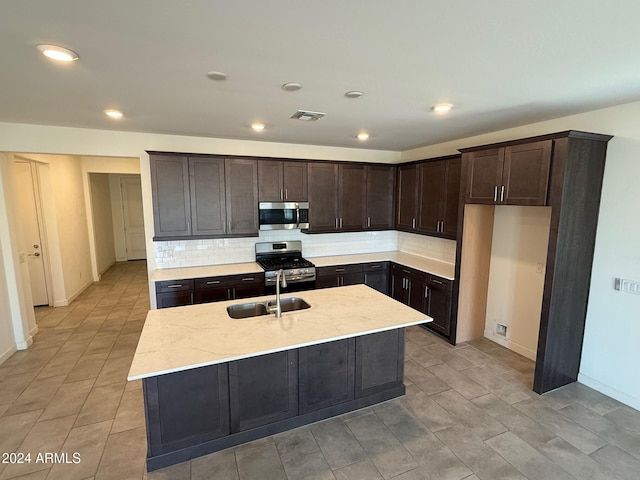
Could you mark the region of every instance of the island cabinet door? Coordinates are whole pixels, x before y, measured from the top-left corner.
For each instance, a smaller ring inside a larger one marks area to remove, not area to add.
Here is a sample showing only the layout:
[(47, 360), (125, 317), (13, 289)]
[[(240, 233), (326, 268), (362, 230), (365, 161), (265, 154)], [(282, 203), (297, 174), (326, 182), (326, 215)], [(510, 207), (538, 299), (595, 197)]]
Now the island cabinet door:
[(354, 399), (354, 382), (355, 338), (319, 344), (299, 349), (299, 410), (301, 414), (333, 406)]
[(393, 330), (356, 337), (355, 397), (360, 398), (397, 387), (403, 385), (404, 367), (404, 329)]
[(289, 418), (298, 415), (298, 360), (297, 349), (280, 352), (229, 362), (229, 379), (231, 432), (235, 433)]
[(230, 431), (229, 417), (228, 373), (226, 364), (203, 367), (149, 378), (143, 380), (148, 438), (150, 457), (195, 445), (217, 438), (228, 435)]

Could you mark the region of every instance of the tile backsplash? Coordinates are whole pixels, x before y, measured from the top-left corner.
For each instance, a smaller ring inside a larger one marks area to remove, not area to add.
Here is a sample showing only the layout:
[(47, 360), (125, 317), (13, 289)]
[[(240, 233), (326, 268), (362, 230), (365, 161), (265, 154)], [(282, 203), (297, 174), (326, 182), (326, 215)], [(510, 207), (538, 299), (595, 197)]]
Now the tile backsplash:
[(253, 262), (255, 258), (255, 243), (288, 240), (302, 240), (304, 257), (310, 257), (390, 251), (398, 250), (447, 262), (453, 263), (455, 259), (455, 241), (417, 235), (395, 231), (363, 232), (323, 234), (303, 234), (297, 230), (291, 231), (260, 231), (258, 237), (196, 240), (162, 241), (154, 242), (156, 263), (158, 269), (234, 263)]

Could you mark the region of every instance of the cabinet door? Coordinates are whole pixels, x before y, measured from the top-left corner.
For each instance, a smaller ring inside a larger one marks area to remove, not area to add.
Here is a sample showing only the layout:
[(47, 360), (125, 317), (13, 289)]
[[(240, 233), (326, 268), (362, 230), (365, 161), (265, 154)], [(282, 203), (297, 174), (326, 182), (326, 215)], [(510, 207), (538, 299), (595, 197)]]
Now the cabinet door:
[(444, 216), (444, 204), (446, 184), (446, 165), (445, 161), (436, 161), (434, 162), (427, 162), (419, 164), (419, 192), (417, 229), (423, 233), (432, 234), (436, 234), (440, 233), (440, 223)]
[(386, 295), (389, 295), (389, 275), (388, 264), (384, 262), (380, 262), (378, 263), (367, 264), (363, 266), (364, 276), (364, 284), (365, 284)]
[(302, 161), (284, 161), (283, 166), (284, 200), (288, 201), (300, 202), (308, 200), (308, 192), (307, 163)]
[(395, 175), (396, 167), (390, 166), (370, 166), (366, 166), (366, 211), (365, 228), (374, 230), (389, 229), (394, 229), (394, 195)]
[(350, 230), (362, 230), (365, 215), (366, 193), (366, 180), (365, 165), (339, 164), (338, 209), (339, 229), (347, 231)]
[(189, 157), (189, 164), (191, 215), (191, 227), (193, 235), (221, 235), (225, 234), (226, 213), (224, 159), (200, 157)]
[(472, 152), (468, 153), (469, 165), (468, 190), (466, 193), (466, 203), (485, 204), (495, 204), (499, 199), (499, 190), (502, 183), (502, 170), (504, 154), (504, 148)]
[(443, 220), (444, 226), (442, 233), (449, 237), (456, 238), (458, 229), (458, 216), (460, 189), (461, 169), (461, 159), (447, 160), (446, 187), (446, 194), (444, 208), (444, 216)]
[(229, 300), (231, 299), (231, 290), (226, 287), (214, 287), (210, 288), (197, 289), (195, 290), (194, 299), (194, 304), (210, 303)]
[(404, 328), (356, 337), (356, 363), (355, 386), (355, 397), (357, 398), (401, 386), (403, 382), (404, 368)]
[(150, 155), (150, 162), (152, 186), (154, 226), (154, 238), (191, 235), (191, 214), (188, 163), (187, 157), (164, 155)]
[(177, 291), (175, 292), (160, 293), (156, 294), (156, 301), (158, 309), (163, 308), (169, 308), (173, 307), (189, 305), (193, 304), (193, 291)]
[(407, 279), (401, 272), (398, 268), (391, 268), (391, 278), (390, 282), (391, 292), (391, 297), (403, 303), (407, 304), (408, 300), (408, 295), (406, 287), (407, 283)]
[(283, 161), (258, 160), (258, 174), (259, 196), (259, 201), (264, 202), (278, 202), (284, 200), (283, 171)]
[(408, 279), (408, 305), (416, 310), (422, 312), (426, 312), (425, 303), (425, 280), (415, 277), (411, 276)]
[(234, 235), (246, 234), (255, 236), (259, 230), (258, 214), (257, 161), (253, 159), (227, 158), (225, 162), (226, 196), (227, 210), (227, 234)]
[(398, 196), (396, 218), (396, 225), (398, 229), (413, 230), (415, 227), (418, 192), (418, 177), (416, 164), (407, 166), (402, 166), (398, 168)]
[(227, 364), (203, 367), (149, 378), (143, 380), (148, 435), (150, 454), (154, 456), (206, 442), (229, 434), (229, 398)]
[(501, 199), (503, 204), (516, 205), (545, 205), (546, 201), (549, 176), (552, 140), (549, 140), (522, 145), (510, 146), (505, 148), (504, 165), (502, 184), (504, 188), (504, 194)]
[(363, 273), (361, 272), (357, 272), (355, 273), (350, 273), (341, 275), (340, 283), (342, 287), (343, 286), (362, 284), (364, 280)]
[(355, 338), (351, 338), (312, 346), (299, 349), (299, 413), (301, 414), (325, 408), (354, 399), (354, 384)]
[(308, 165), (308, 173), (309, 215), (310, 231), (337, 231), (337, 204), (338, 165), (325, 162), (310, 162)]
[(435, 278), (431, 278), (427, 283), (428, 293), (426, 313), (433, 318), (433, 322), (426, 324), (428, 327), (446, 336), (450, 335), (451, 290), (451, 283), (447, 280)]
[(298, 365), (297, 350), (286, 351), (249, 358), (229, 363), (230, 418), (231, 432), (233, 433), (253, 428), (295, 416), (298, 412)]
[(264, 295), (264, 283), (256, 284), (258, 283), (248, 283), (244, 284), (240, 283), (233, 286), (233, 298), (238, 299), (249, 298)]
[(331, 275), (327, 276), (317, 276), (315, 284), (316, 284), (316, 289), (324, 288), (328, 288), (340, 286), (341, 276), (339, 275)]

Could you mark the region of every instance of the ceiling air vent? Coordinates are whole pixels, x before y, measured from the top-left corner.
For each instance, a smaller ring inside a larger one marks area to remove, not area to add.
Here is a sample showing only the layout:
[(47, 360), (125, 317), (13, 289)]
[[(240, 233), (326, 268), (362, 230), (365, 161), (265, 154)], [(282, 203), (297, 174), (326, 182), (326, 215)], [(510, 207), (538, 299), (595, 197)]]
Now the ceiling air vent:
[(309, 111), (299, 110), (293, 114), (290, 118), (295, 119), (306, 121), (316, 121), (326, 115), (325, 113)]

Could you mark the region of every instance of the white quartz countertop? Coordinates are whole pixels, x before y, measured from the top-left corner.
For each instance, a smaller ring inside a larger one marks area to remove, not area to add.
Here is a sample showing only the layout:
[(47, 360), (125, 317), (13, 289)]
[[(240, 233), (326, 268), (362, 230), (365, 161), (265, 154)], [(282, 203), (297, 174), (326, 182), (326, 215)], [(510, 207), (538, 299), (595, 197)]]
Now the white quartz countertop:
[(288, 294), (281, 297), (299, 296), (312, 306), (308, 309), (283, 313), (279, 320), (273, 314), (243, 319), (231, 319), (225, 309), (230, 305), (272, 299), (272, 296), (171, 308), (149, 311), (139, 341), (127, 380), (144, 378), (306, 346), (429, 322), (431, 318), (365, 285), (355, 285)]
[(431, 258), (419, 256), (397, 251), (389, 251), (383, 252), (360, 254), (328, 256), (320, 257), (307, 257), (316, 267), (320, 267), (345, 264), (349, 264), (364, 263), (382, 261), (390, 261), (427, 273), (435, 275), (451, 280), (455, 279), (455, 264), (439, 261)]
[(262, 273), (264, 270), (256, 262), (249, 262), (245, 263), (240, 263), (190, 267), (163, 269), (158, 269), (154, 271), (151, 279), (154, 281), (169, 281), (182, 279), (199, 278), (232, 275), (255, 273)]
[[(391, 261), (421, 271), (451, 280), (455, 279), (455, 264), (439, 261), (431, 258), (419, 256), (397, 251), (388, 251), (386, 252), (316, 257), (306, 257), (318, 267), (346, 264), (366, 263), (380, 261)], [(258, 273), (262, 273), (263, 269), (255, 262), (242, 263), (163, 269), (155, 270), (151, 277), (152, 281), (166, 281), (195, 278)]]

